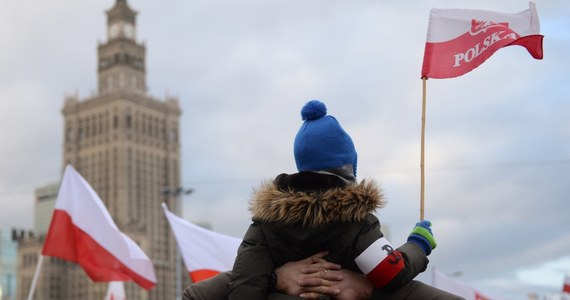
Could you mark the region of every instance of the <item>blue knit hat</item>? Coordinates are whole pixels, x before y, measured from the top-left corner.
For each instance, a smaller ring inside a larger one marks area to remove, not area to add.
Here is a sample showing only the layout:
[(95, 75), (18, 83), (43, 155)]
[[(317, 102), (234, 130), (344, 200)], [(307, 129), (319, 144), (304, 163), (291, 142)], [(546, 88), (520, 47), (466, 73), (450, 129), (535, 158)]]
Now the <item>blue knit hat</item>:
[(347, 165), (352, 165), (353, 175), (356, 176), (357, 158), (357, 154), (351, 138), (343, 129), (337, 120), (332, 116), (326, 115), (327, 111), (325, 104), (317, 100), (311, 100), (301, 109), (301, 115), (304, 122), (297, 134), (294, 143), (294, 154), (298, 171), (319, 171), (343, 168)]

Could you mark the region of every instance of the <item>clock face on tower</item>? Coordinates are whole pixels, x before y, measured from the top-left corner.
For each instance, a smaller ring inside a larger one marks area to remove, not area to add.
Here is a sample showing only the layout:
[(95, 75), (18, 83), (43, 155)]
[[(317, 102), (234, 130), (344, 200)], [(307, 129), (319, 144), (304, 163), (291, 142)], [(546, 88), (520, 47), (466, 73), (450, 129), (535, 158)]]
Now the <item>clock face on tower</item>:
[(116, 37), (118, 35), (119, 31), (119, 25), (117, 24), (113, 24), (109, 29), (109, 37), (112, 38)]
[(133, 38), (134, 36), (134, 27), (132, 25), (128, 24), (127, 23), (124, 27), (124, 35), (128, 38)]

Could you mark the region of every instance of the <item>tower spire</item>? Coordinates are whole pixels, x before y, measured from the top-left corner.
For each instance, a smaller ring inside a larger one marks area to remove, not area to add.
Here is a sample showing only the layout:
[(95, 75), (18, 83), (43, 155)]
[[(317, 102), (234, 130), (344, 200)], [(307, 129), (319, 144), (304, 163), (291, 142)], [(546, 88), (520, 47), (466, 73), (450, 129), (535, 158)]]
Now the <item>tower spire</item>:
[(106, 11), (107, 17), (107, 43), (99, 45), (98, 52), (99, 63), (98, 70), (99, 91), (102, 93), (112, 92), (118, 90), (128, 90), (144, 94), (146, 90), (145, 65), (145, 46), (136, 42), (136, 18), (137, 12), (131, 9), (127, 4), (127, 0), (116, 0), (114, 6)]

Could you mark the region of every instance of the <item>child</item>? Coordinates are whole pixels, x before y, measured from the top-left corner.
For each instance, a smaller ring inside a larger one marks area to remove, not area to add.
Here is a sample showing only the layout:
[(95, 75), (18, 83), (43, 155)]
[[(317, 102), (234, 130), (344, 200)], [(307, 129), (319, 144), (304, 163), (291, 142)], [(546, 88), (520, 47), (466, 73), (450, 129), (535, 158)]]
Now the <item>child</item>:
[(240, 246), (232, 272), (229, 287), (229, 299), (265, 299), (275, 283), (274, 269), (288, 262), (302, 259), (322, 250), (329, 250), (329, 255), (325, 259), (366, 275), (377, 290), (392, 291), (404, 288), (418, 274), (426, 269), (428, 261), (426, 257), (436, 245), (428, 220), (418, 223), (403, 246), (395, 249), (382, 234), (379, 221), (372, 213), (384, 205), (381, 190), (374, 181), (356, 181), (357, 155), (352, 140), (334, 117), (326, 114), (326, 106), (321, 102), (313, 99), (303, 107), (301, 113), (304, 122), (296, 136), (294, 144), (294, 156), (299, 173), (279, 175), (273, 182), (263, 184), (255, 193), (251, 205), (253, 220)]

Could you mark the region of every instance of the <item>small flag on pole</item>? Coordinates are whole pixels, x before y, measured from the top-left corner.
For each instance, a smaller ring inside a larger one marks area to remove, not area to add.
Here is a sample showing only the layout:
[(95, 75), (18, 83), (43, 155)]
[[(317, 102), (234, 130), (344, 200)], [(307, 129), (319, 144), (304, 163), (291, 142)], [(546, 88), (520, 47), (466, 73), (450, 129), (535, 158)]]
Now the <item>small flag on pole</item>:
[(176, 239), (185, 265), (193, 282), (198, 282), (213, 276), (219, 273), (232, 269), (237, 252), (241, 239), (225, 235), (203, 228), (181, 218), (170, 212), (163, 202), (163, 210)]
[(100, 198), (87, 182), (72, 166), (68, 165), (64, 174), (56, 202), (54, 211), (43, 249), (42, 255), (58, 257), (79, 264), (93, 281), (99, 282), (122, 281), (132, 280), (145, 289), (152, 289), (156, 284), (156, 277), (152, 262), (137, 244), (118, 229)]
[(442, 272), (436, 269), (433, 269), (433, 281), (432, 286), (445, 291), (464, 298), (466, 300), (504, 300), (504, 298), (489, 295), (478, 290), (466, 283), (449, 277)]
[(529, 9), (516, 14), (507, 14), (481, 10), (465, 9), (432, 9), (430, 13), (428, 30), (421, 73), (422, 83), (422, 117), (420, 167), (421, 171), (420, 182), (420, 220), (424, 220), (425, 192), (425, 153), (426, 93), (426, 82), (428, 78), (451, 78), (463, 75), (471, 71), (483, 63), (492, 55), (501, 48), (512, 45), (524, 46), (535, 59), (543, 59), (543, 37), (540, 33), (540, 28), (535, 3), (529, 2)]
[(428, 30), (422, 70), (422, 78), (448, 78), (457, 77), (467, 73), (479, 66), (502, 47), (513, 45), (524, 46), (535, 59), (543, 59), (542, 37), (540, 33), (539, 21), (535, 5), (531, 1), (529, 9), (516, 14), (507, 14), (481, 10), (465, 9), (432, 9), (430, 13)]
[(570, 294), (570, 277), (569, 275), (565, 275), (564, 283), (563, 288), (563, 293), (568, 294)]
[(119, 281), (114, 281), (109, 283), (108, 290), (104, 300), (126, 300), (124, 286), (123, 282)]

